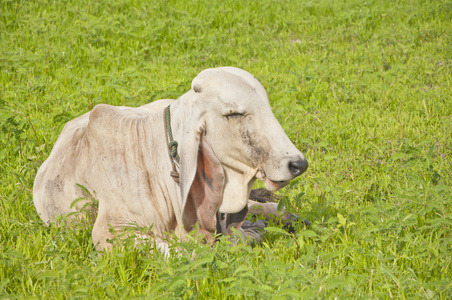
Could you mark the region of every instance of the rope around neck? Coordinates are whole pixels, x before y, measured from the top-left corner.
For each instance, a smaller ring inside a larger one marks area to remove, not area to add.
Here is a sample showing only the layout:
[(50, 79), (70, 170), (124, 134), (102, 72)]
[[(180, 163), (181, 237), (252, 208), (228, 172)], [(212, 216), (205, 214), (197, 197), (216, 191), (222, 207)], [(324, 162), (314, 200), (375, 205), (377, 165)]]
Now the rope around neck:
[(176, 183), (180, 182), (179, 174), (177, 170), (175, 162), (179, 162), (180, 158), (177, 152), (178, 143), (173, 140), (171, 125), (170, 105), (169, 104), (165, 109), (164, 116), (165, 114), (164, 124), (165, 130), (168, 134), (166, 135), (166, 139), (170, 158), (172, 165), (172, 167), (171, 176)]

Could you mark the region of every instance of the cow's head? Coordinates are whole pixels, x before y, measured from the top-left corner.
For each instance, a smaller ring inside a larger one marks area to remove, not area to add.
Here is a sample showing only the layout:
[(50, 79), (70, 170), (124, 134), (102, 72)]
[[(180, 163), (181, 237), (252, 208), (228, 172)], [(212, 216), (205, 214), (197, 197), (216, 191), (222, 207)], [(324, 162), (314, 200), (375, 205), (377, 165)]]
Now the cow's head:
[[(186, 112), (184, 123), (192, 123), (185, 126), (184, 134), (194, 136), (198, 143), (204, 143), (211, 147), (214, 156), (223, 169), (224, 177), (224, 184), (219, 211), (226, 213), (234, 213), (239, 211), (247, 205), (248, 197), (255, 179), (258, 178), (264, 182), (267, 189), (276, 190), (286, 185), (293, 179), (307, 170), (308, 163), (301, 152), (293, 145), (272, 113), (267, 95), (261, 84), (249, 73), (241, 69), (230, 67), (203, 70), (192, 82), (192, 90), (185, 95), (186, 99), (181, 99)], [(181, 148), (181, 160), (190, 159), (190, 153), (202, 148), (196, 146), (193, 150), (185, 151)], [(191, 168), (196, 168), (193, 162), (191, 166), (181, 165), (182, 176), (187, 176)], [(199, 138), (200, 131), (205, 138)], [(187, 177), (193, 178), (194, 174)]]

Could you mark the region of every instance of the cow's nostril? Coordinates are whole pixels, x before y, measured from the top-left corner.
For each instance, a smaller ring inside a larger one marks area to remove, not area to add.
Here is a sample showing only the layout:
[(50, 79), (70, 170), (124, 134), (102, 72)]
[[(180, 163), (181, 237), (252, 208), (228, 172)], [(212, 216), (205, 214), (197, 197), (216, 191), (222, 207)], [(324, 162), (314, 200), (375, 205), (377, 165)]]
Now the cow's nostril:
[(308, 167), (308, 163), (306, 159), (302, 160), (292, 161), (289, 162), (289, 167), (291, 174), (295, 177), (300, 175), (306, 171)]

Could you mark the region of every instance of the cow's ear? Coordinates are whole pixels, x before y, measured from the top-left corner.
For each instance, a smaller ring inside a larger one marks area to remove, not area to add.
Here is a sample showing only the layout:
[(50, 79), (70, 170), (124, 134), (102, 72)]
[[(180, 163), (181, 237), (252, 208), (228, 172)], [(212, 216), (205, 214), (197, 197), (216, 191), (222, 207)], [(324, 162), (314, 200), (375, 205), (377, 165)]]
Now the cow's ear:
[[(215, 233), (217, 221), (216, 216), (217, 212), (222, 202), (225, 177), (221, 164), (217, 158), (202, 131), (201, 131), (198, 142), (197, 153), (191, 156), (181, 157), (181, 168), (184, 169), (189, 165), (196, 168), (194, 177), (183, 178), (183, 172), (181, 180), (181, 189), (189, 192), (188, 193), (183, 204), (183, 214), (182, 218), (184, 227), (189, 232), (197, 222), (199, 223), (200, 229), (203, 233)], [(187, 162), (184, 168), (184, 159), (193, 160)]]

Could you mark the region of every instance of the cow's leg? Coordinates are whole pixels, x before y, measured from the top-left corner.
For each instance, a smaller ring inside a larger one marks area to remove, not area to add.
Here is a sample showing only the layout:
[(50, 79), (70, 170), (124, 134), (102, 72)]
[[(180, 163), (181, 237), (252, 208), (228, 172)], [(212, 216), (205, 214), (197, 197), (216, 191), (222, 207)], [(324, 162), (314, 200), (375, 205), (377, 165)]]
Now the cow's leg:
[(259, 220), (255, 222), (244, 221), (240, 227), (229, 228), (229, 236), (228, 240), (234, 244), (240, 242), (244, 244), (252, 245), (254, 244), (261, 243), (264, 233), (264, 229), (268, 224), (263, 220)]
[(296, 215), (288, 212), (283, 208), (278, 212), (278, 203), (274, 202), (261, 203), (253, 200), (248, 200), (248, 213), (258, 216), (263, 216), (267, 220), (280, 220), (283, 222), (290, 220), (297, 217)]
[[(258, 216), (263, 216), (266, 220), (270, 220), (280, 222), (284, 224), (284, 226), (289, 232), (294, 233), (296, 226), (301, 222), (300, 218), (297, 214), (289, 213), (283, 208), (278, 212), (278, 204), (274, 201), (280, 198), (271, 192), (267, 190), (263, 189), (256, 189), (251, 191), (250, 198), (248, 205), (248, 209), (249, 213)], [(306, 226), (310, 226), (310, 222), (306, 220), (302, 220), (302, 224)]]
[(242, 211), (235, 213), (230, 214), (222, 213), (217, 213), (217, 232), (221, 233), (229, 236), (229, 240), (233, 243), (241, 242), (245, 244), (253, 244), (261, 242), (264, 231), (264, 229), (267, 225), (265, 221), (261, 220), (254, 222), (246, 221), (245, 219), (248, 212), (248, 207), (245, 207)]
[(97, 217), (93, 227), (92, 233), (92, 237), (93, 243), (98, 251), (110, 251), (114, 245), (108, 241), (113, 240), (115, 236), (114, 235), (110, 230), (110, 227), (108, 226), (108, 222), (105, 217), (101, 214), (100, 213)]
[(263, 216), (267, 220), (277, 220), (284, 221), (293, 219), (297, 217), (295, 214), (288, 213), (284, 208), (280, 211), (278, 211), (278, 203), (274, 201), (280, 199), (279, 196), (265, 189), (259, 188), (261, 189), (253, 189), (250, 194), (248, 204), (248, 211), (252, 214), (258, 216)]
[(287, 212), (283, 207), (279, 212), (277, 208), (279, 203), (272, 202), (262, 203), (251, 200), (249, 200), (248, 207), (249, 213), (258, 216), (263, 216), (267, 220), (271, 220), (275, 222), (282, 223), (283, 227), (290, 233), (295, 233), (298, 226), (311, 226), (310, 222), (307, 220), (303, 220), (296, 214)]
[(123, 227), (118, 228), (108, 225), (115, 222), (111, 220), (108, 220), (99, 214), (93, 227), (92, 235), (92, 239), (97, 251), (111, 251), (115, 245), (115, 241), (120, 242), (122, 238), (126, 238), (132, 234), (134, 235), (135, 245), (142, 243), (151, 243), (153, 246), (155, 241), (156, 247), (162, 254), (165, 258), (168, 258), (170, 253), (169, 246), (167, 242), (157, 238), (154, 239), (150, 234), (144, 234), (141, 232), (135, 232), (132, 230), (128, 231), (124, 231)]
[(244, 221), (241, 227), (242, 230), (247, 242), (251, 244), (257, 243), (261, 243), (263, 235), (264, 235), (264, 229), (267, 225), (266, 221), (260, 220), (255, 221), (257, 222)]

